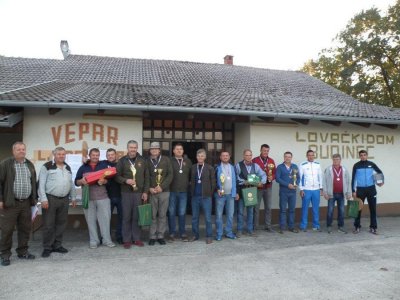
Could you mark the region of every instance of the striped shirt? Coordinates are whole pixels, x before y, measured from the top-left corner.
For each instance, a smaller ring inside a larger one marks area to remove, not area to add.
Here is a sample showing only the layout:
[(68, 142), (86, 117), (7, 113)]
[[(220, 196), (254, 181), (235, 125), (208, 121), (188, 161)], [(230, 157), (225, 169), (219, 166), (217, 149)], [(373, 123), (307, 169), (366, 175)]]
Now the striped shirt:
[(15, 178), (14, 182), (13, 187), (14, 194), (16, 199), (26, 199), (30, 196), (32, 191), (31, 182), (31, 174), (25, 160), (21, 163), (17, 161), (14, 162), (15, 172)]

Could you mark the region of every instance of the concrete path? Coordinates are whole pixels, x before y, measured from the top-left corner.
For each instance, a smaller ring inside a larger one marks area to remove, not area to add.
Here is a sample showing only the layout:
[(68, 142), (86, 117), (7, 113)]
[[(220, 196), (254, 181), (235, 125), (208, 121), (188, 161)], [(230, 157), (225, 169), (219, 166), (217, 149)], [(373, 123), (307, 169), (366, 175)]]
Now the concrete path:
[[(0, 299), (268, 299), (400, 299), (400, 218), (379, 218), (380, 234), (376, 236), (367, 232), (368, 219), (362, 219), (363, 229), (359, 235), (321, 232), (311, 232), (295, 234), (287, 232), (283, 234), (258, 231), (258, 237), (243, 237), (237, 240), (225, 239), (207, 246), (204, 240), (191, 243), (175, 242), (164, 246), (158, 245), (126, 250), (119, 246), (112, 249), (103, 246), (93, 250), (88, 248), (87, 231), (70, 230), (66, 233), (64, 246), (71, 251), (65, 255), (54, 253), (47, 259), (41, 258), (40, 234), (36, 234), (35, 240), (31, 242), (31, 252), (38, 257), (33, 261), (21, 261), (13, 255), (10, 267), (0, 267)], [(347, 230), (351, 230), (350, 220), (346, 220)]]

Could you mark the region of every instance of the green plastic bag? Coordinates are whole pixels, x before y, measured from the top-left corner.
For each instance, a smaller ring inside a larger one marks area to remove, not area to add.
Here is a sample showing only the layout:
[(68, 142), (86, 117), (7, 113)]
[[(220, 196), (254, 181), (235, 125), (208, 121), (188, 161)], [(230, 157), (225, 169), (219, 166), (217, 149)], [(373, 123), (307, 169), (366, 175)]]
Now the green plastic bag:
[(89, 189), (89, 185), (83, 185), (82, 190), (82, 205), (84, 209), (88, 209), (90, 196)]
[(347, 203), (347, 215), (348, 217), (357, 218), (359, 213), (359, 201), (357, 200), (348, 200)]
[(139, 221), (138, 219), (139, 226), (150, 226), (152, 223), (152, 209), (151, 204), (146, 204), (142, 205), (139, 205), (138, 207)]
[(242, 196), (244, 201), (244, 205), (247, 207), (250, 206), (254, 206), (256, 205), (258, 200), (257, 197), (257, 188), (255, 187), (248, 187), (250, 188), (246, 188), (242, 189)]
[(261, 181), (261, 179), (255, 174), (249, 174), (247, 177), (248, 184), (251, 185), (255, 185), (255, 186), (259, 184)]

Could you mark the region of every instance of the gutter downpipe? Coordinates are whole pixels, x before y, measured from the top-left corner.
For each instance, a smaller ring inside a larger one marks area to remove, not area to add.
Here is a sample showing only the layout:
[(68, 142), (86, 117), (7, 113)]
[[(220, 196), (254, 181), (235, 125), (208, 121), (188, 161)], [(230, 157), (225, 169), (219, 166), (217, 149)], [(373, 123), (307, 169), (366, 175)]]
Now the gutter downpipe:
[(172, 106), (150, 105), (124, 104), (108, 104), (98, 103), (94, 104), (82, 103), (46, 102), (18, 101), (14, 100), (0, 100), (0, 106), (28, 107), (33, 108), (58, 108), (81, 109), (118, 110), (160, 111), (195, 113), (222, 114), (227, 115), (235, 115), (252, 116), (256, 117), (260, 116), (264, 117), (285, 118), (290, 118), (331, 121), (353, 122), (381, 124), (400, 124), (400, 120), (391, 120), (364, 118), (337, 116), (318, 116), (310, 114), (269, 112), (265, 111), (255, 111), (235, 109), (219, 109), (191, 107)]

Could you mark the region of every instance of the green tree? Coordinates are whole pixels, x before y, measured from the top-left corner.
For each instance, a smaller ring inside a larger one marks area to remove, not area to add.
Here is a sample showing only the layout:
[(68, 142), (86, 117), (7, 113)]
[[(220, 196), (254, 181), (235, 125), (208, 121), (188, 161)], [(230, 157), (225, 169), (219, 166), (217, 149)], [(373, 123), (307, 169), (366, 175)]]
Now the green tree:
[(379, 104), (392, 107), (400, 107), (400, 0), (389, 8), (386, 14), (382, 15), (378, 9), (374, 8), (364, 11), (353, 17), (346, 27), (334, 40), (336, 46), (322, 50), (317, 59), (306, 62), (301, 70), (319, 79), (364, 102)]

